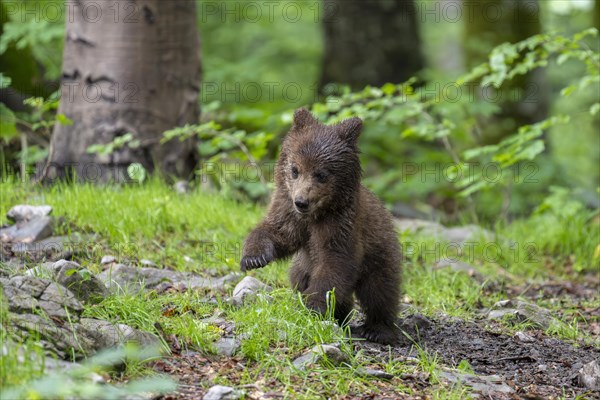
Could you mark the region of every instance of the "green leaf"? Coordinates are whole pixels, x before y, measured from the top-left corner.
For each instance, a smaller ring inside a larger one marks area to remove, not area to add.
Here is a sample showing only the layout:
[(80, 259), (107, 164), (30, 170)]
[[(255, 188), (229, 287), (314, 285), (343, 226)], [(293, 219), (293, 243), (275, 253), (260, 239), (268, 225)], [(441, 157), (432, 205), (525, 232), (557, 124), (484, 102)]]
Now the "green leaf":
[(10, 86), (12, 82), (11, 78), (7, 76), (0, 72), (0, 89), (8, 88)]
[(138, 163), (133, 163), (128, 166), (127, 171), (129, 177), (134, 181), (141, 183), (145, 180), (146, 176), (146, 171), (142, 164)]
[(0, 103), (0, 138), (6, 143), (19, 136), (19, 133), (16, 127), (16, 119), (14, 114), (4, 103)]
[(69, 126), (73, 124), (73, 121), (61, 113), (60, 113), (56, 115), (56, 120), (61, 124), (67, 126)]

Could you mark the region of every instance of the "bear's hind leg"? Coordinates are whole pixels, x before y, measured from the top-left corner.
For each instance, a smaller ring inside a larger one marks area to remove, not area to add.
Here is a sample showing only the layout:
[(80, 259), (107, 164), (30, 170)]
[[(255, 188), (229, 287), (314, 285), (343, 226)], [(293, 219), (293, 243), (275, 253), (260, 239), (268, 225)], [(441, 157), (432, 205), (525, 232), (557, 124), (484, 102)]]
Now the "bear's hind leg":
[(292, 288), (301, 292), (304, 293), (308, 287), (310, 283), (311, 264), (309, 255), (307, 251), (301, 248), (294, 256), (292, 261), (292, 265), (289, 271), (289, 277)]
[(355, 333), (367, 340), (384, 344), (394, 344), (398, 342), (398, 335), (399, 331), (396, 325), (400, 291), (400, 281), (398, 268), (386, 261), (384, 257), (365, 259), (368, 264), (364, 270), (368, 271), (359, 281), (356, 288), (356, 294), (366, 316), (365, 324), (355, 329)]

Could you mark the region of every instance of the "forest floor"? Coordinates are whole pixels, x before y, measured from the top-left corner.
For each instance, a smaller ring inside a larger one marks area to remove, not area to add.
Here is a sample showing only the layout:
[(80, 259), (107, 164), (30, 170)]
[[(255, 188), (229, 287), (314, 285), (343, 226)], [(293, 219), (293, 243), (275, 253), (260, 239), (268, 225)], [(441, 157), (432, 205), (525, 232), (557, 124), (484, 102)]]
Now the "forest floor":
[[(349, 332), (305, 308), (300, 297), (289, 289), (286, 261), (247, 274), (271, 286), (255, 289), (251, 298), (235, 303), (234, 287), (243, 279), (238, 266), (242, 240), (264, 212), (264, 208), (197, 191), (179, 194), (162, 182), (152, 181), (140, 186), (105, 188), (86, 186), (61, 186), (43, 189), (15, 184), (4, 189), (0, 204), (1, 217), (15, 204), (47, 204), (53, 207), (52, 215), (58, 220), (53, 235), (93, 235), (79, 245), (51, 253), (16, 252), (14, 247), (3, 245), (1, 268), (5, 280), (26, 274), (47, 263), (66, 258), (76, 262), (96, 277), (127, 266), (189, 274), (211, 282), (225, 277), (223, 285), (195, 289), (166, 279), (138, 290), (125, 287), (110, 291), (101, 302), (84, 305), (80, 315), (128, 325), (161, 338), (162, 355), (112, 369), (96, 369), (105, 384), (120, 386), (139, 378), (166, 375), (179, 385), (163, 394), (140, 386), (137, 398), (198, 399), (210, 392), (211, 398), (275, 399), (279, 398), (394, 399), (461, 399), (469, 396), (495, 399), (600, 398), (593, 385), (600, 385), (600, 288), (599, 219), (582, 214), (563, 216), (546, 213), (494, 227), (493, 231), (465, 225), (452, 230), (428, 221), (396, 221), (404, 251), (402, 312), (398, 322), (404, 334), (397, 346), (384, 346), (350, 337)], [(46, 349), (40, 358), (18, 357), (39, 347), (35, 338), (24, 338), (11, 328), (12, 311), (2, 295), (2, 390), (25, 386), (49, 374), (46, 360), (57, 357)], [(71, 397), (82, 397), (84, 393), (67, 371), (59, 371)], [(362, 318), (358, 311), (350, 326)]]

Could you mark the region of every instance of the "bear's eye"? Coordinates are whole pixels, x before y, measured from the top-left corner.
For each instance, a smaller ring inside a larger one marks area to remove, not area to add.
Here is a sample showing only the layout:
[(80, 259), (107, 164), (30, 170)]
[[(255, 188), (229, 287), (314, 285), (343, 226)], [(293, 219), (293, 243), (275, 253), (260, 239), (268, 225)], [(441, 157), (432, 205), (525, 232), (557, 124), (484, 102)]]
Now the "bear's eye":
[(298, 178), (298, 174), (299, 174), (297, 167), (296, 168), (295, 166), (291, 168), (291, 175), (293, 179), (294, 179)]
[(326, 173), (322, 171), (317, 171), (314, 175), (318, 182), (320, 183), (324, 183), (326, 182), (328, 177)]

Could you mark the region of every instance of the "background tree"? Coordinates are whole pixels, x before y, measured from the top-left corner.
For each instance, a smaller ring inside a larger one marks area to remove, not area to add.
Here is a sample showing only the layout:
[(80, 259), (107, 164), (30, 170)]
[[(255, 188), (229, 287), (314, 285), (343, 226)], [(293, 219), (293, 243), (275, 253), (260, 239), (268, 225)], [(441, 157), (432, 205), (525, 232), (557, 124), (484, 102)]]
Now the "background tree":
[[(489, 49), (506, 42), (513, 43), (523, 40), (533, 35), (541, 33), (540, 7), (537, 0), (475, 0), (464, 2), (466, 23), (464, 31), (465, 55), (466, 67), (470, 69), (487, 60)], [(497, 99), (501, 108), (492, 121), (482, 121), (486, 126), (485, 133), (481, 139), (485, 143), (495, 143), (503, 137), (516, 131), (518, 126), (535, 123), (545, 118), (548, 112), (548, 104), (549, 88), (546, 82), (544, 74), (540, 69), (533, 72), (519, 76), (504, 85), (498, 93), (486, 92), (485, 96), (489, 99)]]
[(321, 88), (330, 83), (340, 83), (349, 85), (353, 89), (361, 89), (367, 85), (380, 86), (388, 82), (402, 82), (414, 75), (423, 68), (424, 64), (418, 27), (416, 9), (413, 1), (399, 0), (357, 1), (325, 0), (324, 41), (324, 53), (322, 65)]
[[(60, 106), (58, 112), (71, 120), (72, 124), (56, 124), (53, 134), (48, 161), (43, 173), (45, 179), (65, 176), (72, 168), (83, 180), (121, 180), (130, 163), (141, 163), (149, 172), (157, 167), (166, 174), (185, 175), (191, 173), (195, 165), (196, 150), (192, 141), (171, 141), (163, 145), (159, 144), (163, 131), (174, 127), (196, 122), (199, 116), (198, 98), (200, 82), (199, 40), (196, 22), (196, 2), (192, 0), (169, 1), (151, 0), (108, 2), (82, 0), (72, 4), (66, 27)], [(111, 143), (121, 136), (127, 143), (107, 154), (87, 152), (91, 145)]]

